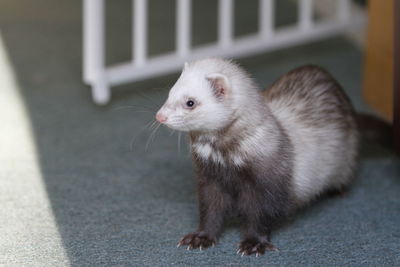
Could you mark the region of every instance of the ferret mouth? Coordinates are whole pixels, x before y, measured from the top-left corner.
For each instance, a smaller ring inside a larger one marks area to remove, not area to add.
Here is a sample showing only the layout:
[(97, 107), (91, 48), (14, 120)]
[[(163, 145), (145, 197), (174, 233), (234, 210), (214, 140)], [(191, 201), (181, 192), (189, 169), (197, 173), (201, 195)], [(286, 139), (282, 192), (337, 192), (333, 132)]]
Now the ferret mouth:
[(167, 121), (163, 123), (163, 124), (169, 128), (174, 130), (183, 131), (187, 132), (191, 130), (190, 129), (184, 122), (179, 121)]
[(174, 116), (167, 116), (160, 111), (158, 111), (156, 115), (156, 120), (161, 124), (163, 124), (169, 128), (173, 129), (174, 130), (184, 131), (188, 129), (188, 128), (182, 118), (177, 118)]

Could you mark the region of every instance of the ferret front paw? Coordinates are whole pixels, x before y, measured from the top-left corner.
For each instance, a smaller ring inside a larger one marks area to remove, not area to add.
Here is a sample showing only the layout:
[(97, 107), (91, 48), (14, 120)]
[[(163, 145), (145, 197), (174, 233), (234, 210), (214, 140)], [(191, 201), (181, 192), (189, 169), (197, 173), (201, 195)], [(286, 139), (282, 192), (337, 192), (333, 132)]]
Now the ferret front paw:
[(215, 245), (216, 241), (216, 239), (211, 237), (204, 233), (200, 232), (196, 232), (185, 235), (178, 244), (177, 247), (183, 246), (187, 246), (187, 250), (199, 248), (201, 250)]
[(278, 251), (278, 249), (273, 245), (269, 242), (264, 242), (254, 239), (245, 239), (239, 244), (239, 248), (237, 252), (237, 254), (246, 255), (256, 254), (256, 258), (257, 257), (264, 254), (266, 250), (271, 251)]

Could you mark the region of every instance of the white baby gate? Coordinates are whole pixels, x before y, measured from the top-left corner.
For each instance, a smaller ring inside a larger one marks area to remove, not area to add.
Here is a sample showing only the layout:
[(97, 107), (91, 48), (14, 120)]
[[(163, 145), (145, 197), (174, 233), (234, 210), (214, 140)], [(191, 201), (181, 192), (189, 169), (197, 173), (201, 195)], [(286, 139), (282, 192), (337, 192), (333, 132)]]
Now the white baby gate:
[(148, 0), (133, 0), (132, 35), (132, 61), (106, 67), (105, 62), (105, 0), (84, 0), (84, 52), (84, 62), (83, 73), (84, 81), (92, 87), (92, 94), (94, 102), (98, 104), (105, 104), (109, 102), (111, 93), (110, 87), (124, 83), (131, 82), (175, 71), (181, 68), (184, 62), (209, 56), (238, 57), (246, 56), (257, 53), (290, 46), (322, 38), (346, 31), (351, 28), (358, 27), (364, 23), (364, 16), (352, 13), (352, 5), (351, 0), (332, 0), (336, 9), (330, 14), (335, 14), (335, 19), (315, 21), (313, 15), (314, 0), (299, 0), (299, 19), (296, 25), (275, 29), (274, 25), (275, 7), (275, 0), (259, 0), (259, 31), (255, 34), (233, 39), (233, 16), (234, 0), (218, 0), (218, 39), (216, 43), (194, 48), (191, 47), (191, 0), (177, 0), (176, 31), (176, 48), (174, 52), (153, 57), (148, 57), (147, 48)]

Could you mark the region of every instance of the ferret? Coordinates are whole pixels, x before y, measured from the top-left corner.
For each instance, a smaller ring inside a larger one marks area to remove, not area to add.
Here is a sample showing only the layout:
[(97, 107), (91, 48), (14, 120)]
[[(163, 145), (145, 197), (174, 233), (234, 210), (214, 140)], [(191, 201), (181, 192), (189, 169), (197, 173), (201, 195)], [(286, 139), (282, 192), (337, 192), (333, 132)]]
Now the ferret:
[(232, 61), (218, 58), (209, 58), (186, 64), (179, 78), (169, 92), (168, 98), (156, 115), (156, 120), (172, 129), (189, 132), (191, 152), (196, 172), (199, 212), (199, 225), (196, 231), (183, 237), (178, 244), (188, 246), (188, 249), (202, 249), (215, 245), (226, 217), (234, 215), (238, 217), (242, 230), (242, 238), (237, 253), (244, 255), (262, 255), (267, 250), (277, 250), (270, 240), (271, 231), (294, 211), (305, 205), (325, 192), (335, 190), (340, 191), (347, 187), (351, 181), (355, 170), (359, 138), (354, 109), (338, 82), (326, 71), (319, 67), (310, 65), (299, 67), (282, 76), (263, 93), (245, 70)]

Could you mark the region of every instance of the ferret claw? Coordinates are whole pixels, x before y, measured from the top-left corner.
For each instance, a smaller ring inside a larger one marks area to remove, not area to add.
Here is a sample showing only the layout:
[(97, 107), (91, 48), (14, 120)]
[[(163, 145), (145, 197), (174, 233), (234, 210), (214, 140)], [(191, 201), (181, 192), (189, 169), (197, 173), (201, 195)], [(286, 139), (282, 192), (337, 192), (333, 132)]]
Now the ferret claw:
[(196, 233), (192, 233), (185, 235), (183, 239), (179, 242), (177, 247), (182, 246), (186, 246), (187, 251), (192, 250), (200, 249), (198, 250), (202, 251), (211, 246), (215, 246), (216, 242), (216, 238), (205, 235), (202, 233), (194, 232)]
[(256, 257), (260, 256), (259, 255), (259, 253), (256, 253)]
[(245, 252), (242, 252), (241, 256), (242, 258), (245, 254)]
[(241, 250), (239, 248), (236, 253), (237, 254), (239, 254)]

